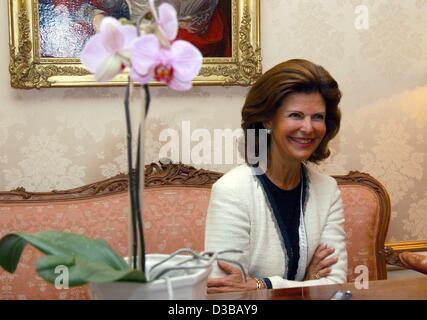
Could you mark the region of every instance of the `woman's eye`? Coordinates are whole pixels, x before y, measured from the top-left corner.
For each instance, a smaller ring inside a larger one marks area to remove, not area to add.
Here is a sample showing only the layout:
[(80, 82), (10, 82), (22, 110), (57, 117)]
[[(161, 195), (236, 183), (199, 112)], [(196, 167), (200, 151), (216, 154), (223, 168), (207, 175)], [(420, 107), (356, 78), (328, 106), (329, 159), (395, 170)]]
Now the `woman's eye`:
[(313, 119), (316, 120), (322, 120), (322, 122), (325, 118), (326, 117), (322, 114), (316, 114), (318, 115), (314, 115)]
[(289, 116), (290, 118), (301, 119), (302, 117), (302, 115), (298, 113), (290, 113)]

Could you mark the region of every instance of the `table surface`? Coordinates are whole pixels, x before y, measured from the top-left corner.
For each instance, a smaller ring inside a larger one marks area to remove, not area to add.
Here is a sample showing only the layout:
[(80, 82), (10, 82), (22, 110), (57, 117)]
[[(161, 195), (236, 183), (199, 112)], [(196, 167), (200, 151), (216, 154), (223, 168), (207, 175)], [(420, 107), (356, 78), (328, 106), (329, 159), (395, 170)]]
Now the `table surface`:
[(402, 279), (385, 280), (369, 281), (369, 289), (356, 289), (355, 283), (348, 283), (336, 285), (327, 285), (296, 288), (278, 289), (274, 289), (232, 293), (212, 294), (208, 295), (206, 299), (213, 300), (328, 300), (339, 290), (350, 290), (352, 294), (351, 300), (427, 300), (427, 276), (421, 276), (421, 277)]

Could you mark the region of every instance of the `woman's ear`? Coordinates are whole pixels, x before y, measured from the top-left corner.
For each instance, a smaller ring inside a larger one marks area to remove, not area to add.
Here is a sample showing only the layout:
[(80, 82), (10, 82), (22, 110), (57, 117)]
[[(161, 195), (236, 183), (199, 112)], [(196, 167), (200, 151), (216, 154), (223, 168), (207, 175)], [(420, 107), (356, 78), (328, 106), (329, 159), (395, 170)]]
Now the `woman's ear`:
[(272, 123), (272, 121), (270, 120), (266, 120), (262, 122), (263, 125), (265, 129), (271, 129)]

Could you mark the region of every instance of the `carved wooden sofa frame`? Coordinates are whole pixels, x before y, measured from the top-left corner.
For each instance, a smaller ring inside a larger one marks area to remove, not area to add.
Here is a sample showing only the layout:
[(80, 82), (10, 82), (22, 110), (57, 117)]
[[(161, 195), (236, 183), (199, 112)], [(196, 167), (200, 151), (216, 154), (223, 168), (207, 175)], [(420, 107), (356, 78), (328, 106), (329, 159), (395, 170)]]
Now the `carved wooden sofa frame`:
[[(28, 192), (22, 188), (7, 192), (0, 192), (0, 236), (13, 231), (32, 232), (45, 230), (46, 227), (82, 233), (88, 236), (104, 238), (123, 255), (127, 255), (127, 174), (121, 174), (106, 180), (70, 190), (46, 192)], [(203, 250), (204, 220), (212, 184), (221, 177), (221, 173), (195, 168), (182, 164), (154, 164), (146, 165), (145, 172), (144, 226), (148, 252), (170, 252), (184, 246), (191, 247), (196, 250)], [(350, 231), (350, 244), (356, 248), (357, 252), (352, 252), (355, 260), (349, 260), (349, 281), (353, 281), (357, 275), (354, 269), (359, 264), (368, 264), (370, 280), (386, 279), (386, 265), (384, 244), (390, 216), (390, 201), (387, 191), (379, 182), (368, 174), (351, 171), (348, 175), (335, 177), (342, 191), (345, 208), (347, 201), (351, 202), (352, 217), (346, 224), (346, 231)], [(10, 275), (0, 270), (0, 299), (88, 299), (86, 288), (75, 288), (60, 292), (44, 283), (34, 272), (34, 262), (39, 255), (33, 248), (26, 248), (17, 273)], [(361, 233), (365, 218), (369, 220), (370, 226), (365, 227), (372, 232), (375, 239), (375, 245), (369, 244), (370, 248), (366, 248), (367, 244), (366, 239), (355, 240), (351, 225), (358, 225), (356, 232)], [(364, 208), (366, 197), (370, 197), (372, 208)], [(358, 210), (366, 210), (368, 216), (364, 217), (357, 217)], [(174, 212), (180, 212), (182, 217), (175, 216)], [(369, 213), (371, 209), (378, 213)]]

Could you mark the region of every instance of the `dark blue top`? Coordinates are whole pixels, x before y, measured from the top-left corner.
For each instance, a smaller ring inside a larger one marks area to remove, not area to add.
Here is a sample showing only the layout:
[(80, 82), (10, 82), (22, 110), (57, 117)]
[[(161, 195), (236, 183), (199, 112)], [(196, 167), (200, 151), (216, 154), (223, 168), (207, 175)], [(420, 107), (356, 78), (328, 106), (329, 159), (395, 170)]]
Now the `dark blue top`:
[[(286, 278), (289, 280), (295, 280), (300, 255), (299, 244), (300, 209), (301, 201), (301, 183), (292, 190), (283, 190), (270, 181), (270, 179), (265, 175), (259, 175), (258, 178), (262, 185), (265, 192), (279, 227), (286, 248), (288, 261), (287, 260), (288, 272)], [(303, 199), (303, 208), (307, 189), (306, 190), (307, 181), (305, 171), (302, 178), (304, 182)], [(270, 287), (269, 282), (267, 280), (267, 287)]]

